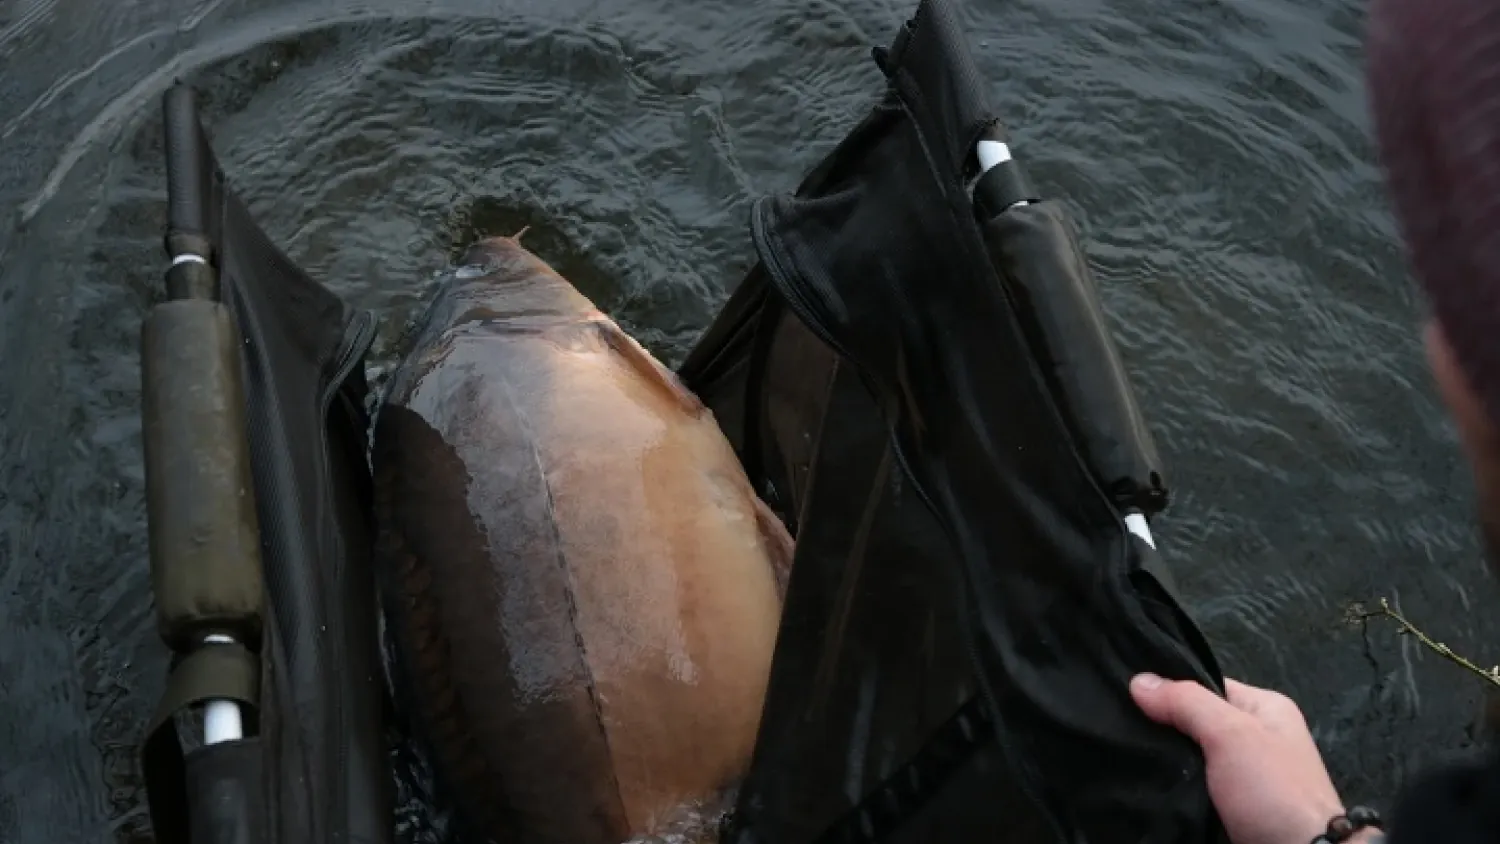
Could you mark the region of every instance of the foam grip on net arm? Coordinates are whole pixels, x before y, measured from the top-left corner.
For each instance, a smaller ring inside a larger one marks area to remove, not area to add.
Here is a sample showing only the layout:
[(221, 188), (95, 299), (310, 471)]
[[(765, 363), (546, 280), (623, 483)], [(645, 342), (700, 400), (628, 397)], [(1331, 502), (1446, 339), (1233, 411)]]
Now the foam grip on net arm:
[(992, 263), (1016, 309), (1031, 348), (1068, 425), (1098, 482), (1122, 511), (1137, 510), (1151, 516), (1167, 506), (1167, 491), (1161, 472), (1161, 462), (1102, 311), (1090, 270), (1069, 219), (1058, 203), (1052, 200), (1011, 205), (988, 219), (980, 203), (981, 232)]
[(257, 520), (248, 449), (238, 332), (225, 305), (207, 298), (185, 298), (156, 305), (144, 324), (142, 346), (144, 448), (148, 497), (151, 568), (160, 637), (177, 652), (186, 654), (210, 636), (227, 636), (254, 651), (259, 649), (264, 596)]

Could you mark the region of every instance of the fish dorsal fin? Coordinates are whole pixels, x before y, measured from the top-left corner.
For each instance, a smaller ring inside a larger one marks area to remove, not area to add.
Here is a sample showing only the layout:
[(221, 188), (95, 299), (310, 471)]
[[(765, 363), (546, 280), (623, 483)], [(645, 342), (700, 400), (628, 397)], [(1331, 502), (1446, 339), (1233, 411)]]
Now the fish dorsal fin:
[(657, 387), (686, 412), (695, 417), (707, 410), (698, 397), (685, 386), (675, 373), (664, 366), (632, 337), (611, 320), (601, 314), (593, 320), (601, 338), (610, 349), (620, 355), (632, 369)]

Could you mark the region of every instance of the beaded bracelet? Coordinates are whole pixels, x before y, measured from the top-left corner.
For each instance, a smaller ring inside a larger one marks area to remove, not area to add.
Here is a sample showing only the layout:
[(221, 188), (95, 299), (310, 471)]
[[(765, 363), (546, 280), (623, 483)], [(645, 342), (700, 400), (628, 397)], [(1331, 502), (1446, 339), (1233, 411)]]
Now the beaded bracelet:
[(1363, 806), (1355, 806), (1346, 812), (1331, 819), (1325, 831), (1315, 837), (1309, 844), (1342, 844), (1364, 829), (1372, 828), (1383, 831), (1383, 822), (1379, 814), (1373, 809)]

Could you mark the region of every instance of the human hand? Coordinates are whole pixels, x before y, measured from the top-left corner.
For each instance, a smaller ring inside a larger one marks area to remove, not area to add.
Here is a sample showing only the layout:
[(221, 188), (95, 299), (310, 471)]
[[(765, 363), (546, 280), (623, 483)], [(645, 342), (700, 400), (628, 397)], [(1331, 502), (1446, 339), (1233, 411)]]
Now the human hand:
[(1146, 673), (1133, 679), (1129, 688), (1137, 705), (1152, 720), (1176, 728), (1197, 742), (1205, 755), (1208, 791), (1233, 844), (1308, 844), (1325, 829), (1330, 819), (1345, 810), (1299, 708), (1285, 695), (1226, 680), (1227, 701), (1193, 681), (1170, 682)]

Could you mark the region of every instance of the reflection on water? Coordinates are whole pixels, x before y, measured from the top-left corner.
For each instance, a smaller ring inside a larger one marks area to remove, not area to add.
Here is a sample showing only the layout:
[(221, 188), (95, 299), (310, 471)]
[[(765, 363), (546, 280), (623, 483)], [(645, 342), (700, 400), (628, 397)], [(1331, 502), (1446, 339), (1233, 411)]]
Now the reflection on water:
[[(156, 97), (175, 74), (202, 85), (207, 119), (231, 179), (274, 238), (319, 278), (384, 319), (372, 367), (388, 367), (432, 277), (470, 236), (533, 227), (527, 242), (666, 361), (677, 361), (748, 266), (747, 205), (758, 194), (786, 190), (853, 124), (880, 83), (868, 54), (916, 5), (902, 0), (773, 0), (752, 4), (658, 0), (479, 0), (273, 4), (248, 0), (18, 0), (0, 5), (0, 204), (13, 213), (0, 227), (0, 721), (0, 841), (134, 840), (146, 832), (132, 746), (158, 692), (165, 658), (152, 630), (140, 473), (136, 346), (139, 319), (158, 292), (164, 192)], [(1299, 697), (1348, 795), (1381, 799), (1415, 766), (1467, 747), (1478, 686), (1378, 624), (1366, 634), (1341, 622), (1346, 603), (1387, 595), (1439, 639), (1484, 662), (1500, 651), (1500, 614), (1471, 529), (1469, 482), (1420, 365), (1411, 299), (1367, 142), (1357, 51), (1363, 4), (1350, 0), (1067, 0), (968, 5), (973, 44), (1035, 181), (1072, 202), (1111, 318), (1170, 470), (1177, 499), (1157, 531), (1195, 613), (1232, 672)], [(403, 828), (440, 828), (407, 816)]]

